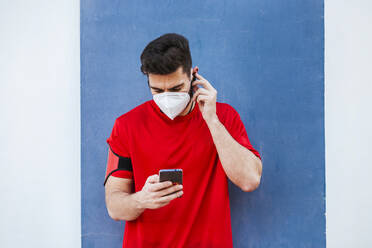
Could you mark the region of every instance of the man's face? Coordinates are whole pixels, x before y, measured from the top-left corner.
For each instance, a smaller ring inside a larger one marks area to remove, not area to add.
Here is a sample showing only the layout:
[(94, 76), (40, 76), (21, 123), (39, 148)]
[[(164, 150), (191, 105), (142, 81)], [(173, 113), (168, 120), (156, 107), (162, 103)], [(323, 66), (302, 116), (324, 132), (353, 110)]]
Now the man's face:
[(153, 95), (164, 92), (184, 92), (188, 93), (190, 88), (192, 69), (191, 69), (190, 73), (190, 77), (188, 77), (186, 73), (183, 73), (181, 65), (175, 72), (165, 75), (151, 74), (150, 73), (148, 77), (149, 81), (149, 85), (152, 95)]

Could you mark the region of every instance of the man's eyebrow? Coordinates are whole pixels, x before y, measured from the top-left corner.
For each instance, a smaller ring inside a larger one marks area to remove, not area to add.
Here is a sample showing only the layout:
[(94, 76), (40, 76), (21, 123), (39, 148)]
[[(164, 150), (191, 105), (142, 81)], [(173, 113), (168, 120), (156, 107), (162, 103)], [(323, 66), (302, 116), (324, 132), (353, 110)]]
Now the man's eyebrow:
[(184, 85), (184, 83), (180, 83), (182, 84), (179, 84), (169, 89), (171, 90), (179, 87)]
[[(184, 83), (180, 83), (182, 84), (179, 84), (169, 89), (170, 90), (172, 90), (184, 85)], [(162, 90), (162, 89), (155, 87), (151, 86), (149, 87), (155, 90)]]

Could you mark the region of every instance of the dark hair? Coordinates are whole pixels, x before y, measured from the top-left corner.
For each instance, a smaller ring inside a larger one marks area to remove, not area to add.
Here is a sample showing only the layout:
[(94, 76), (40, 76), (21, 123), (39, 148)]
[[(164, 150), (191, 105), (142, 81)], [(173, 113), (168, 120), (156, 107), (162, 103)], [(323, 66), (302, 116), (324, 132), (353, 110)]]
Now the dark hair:
[(157, 38), (149, 43), (145, 48), (142, 53), (140, 57), (141, 61), (141, 72), (146, 75), (150, 74), (157, 74), (164, 75), (169, 74), (175, 72), (182, 65), (183, 71), (190, 78), (190, 72), (192, 65), (192, 60), (188, 40), (184, 36), (174, 33), (167, 33)]

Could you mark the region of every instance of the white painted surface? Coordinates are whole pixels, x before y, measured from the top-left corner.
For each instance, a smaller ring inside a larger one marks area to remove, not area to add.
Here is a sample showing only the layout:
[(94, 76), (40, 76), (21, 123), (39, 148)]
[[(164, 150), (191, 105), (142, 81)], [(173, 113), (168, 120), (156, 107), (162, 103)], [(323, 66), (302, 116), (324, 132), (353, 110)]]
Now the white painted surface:
[(71, 248), (80, 247), (80, 109), (80, 80), (79, 1), (73, 0), (46, 1), (36, 0), (32, 1), (22, 0), (0, 0), (0, 119), (0, 163), (1, 167), (0, 180), (1, 189), (0, 220), (0, 248), (17, 247), (67, 247)]
[(372, 1), (368, 0), (342, 1), (336, 0), (325, 0), (325, 47), (326, 51), (325, 60), (325, 84), (326, 162), (327, 247), (332, 248), (348, 247), (359, 248), (372, 247), (372, 116)]

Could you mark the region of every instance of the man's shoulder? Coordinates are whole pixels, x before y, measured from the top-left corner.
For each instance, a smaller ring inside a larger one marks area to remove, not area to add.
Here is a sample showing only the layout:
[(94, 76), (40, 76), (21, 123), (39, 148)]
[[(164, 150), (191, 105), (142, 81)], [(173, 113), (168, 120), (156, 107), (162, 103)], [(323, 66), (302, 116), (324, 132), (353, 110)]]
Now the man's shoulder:
[(151, 106), (150, 105), (151, 99), (140, 104), (128, 111), (118, 117), (117, 116), (117, 121), (122, 122), (126, 121), (130, 121), (146, 116), (146, 115), (148, 111)]
[(216, 102), (216, 112), (219, 118), (222, 118), (224, 121), (224, 119), (232, 117), (238, 113), (235, 108), (230, 105), (230, 104), (223, 102)]
[(233, 107), (229, 104), (225, 102), (218, 102), (217, 100), (216, 104), (216, 108), (220, 110), (229, 110), (227, 109), (231, 108)]

